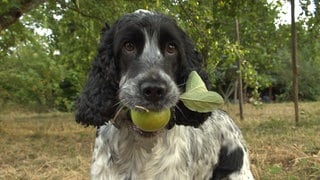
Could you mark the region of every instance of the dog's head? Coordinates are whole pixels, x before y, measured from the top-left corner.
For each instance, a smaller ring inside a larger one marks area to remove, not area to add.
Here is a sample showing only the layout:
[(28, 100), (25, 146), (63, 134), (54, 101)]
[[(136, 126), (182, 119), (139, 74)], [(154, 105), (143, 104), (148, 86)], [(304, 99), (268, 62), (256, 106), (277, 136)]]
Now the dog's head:
[(180, 93), (185, 92), (185, 84), (189, 74), (192, 71), (197, 71), (209, 87), (210, 84), (207, 75), (201, 68), (202, 62), (201, 56), (195, 51), (194, 47), (186, 33), (179, 28), (174, 20), (165, 15), (153, 12), (142, 10), (122, 16), (111, 28), (102, 32), (100, 46), (87, 82), (81, 95), (76, 102), (76, 120), (82, 124), (98, 126), (102, 125), (107, 121), (113, 119), (120, 106), (124, 106), (131, 109), (137, 106), (141, 106), (150, 110), (158, 111), (168, 108), (172, 108), (172, 119), (169, 125), (179, 124), (197, 126), (203, 122), (208, 115), (207, 113), (198, 113), (188, 110), (179, 100)]

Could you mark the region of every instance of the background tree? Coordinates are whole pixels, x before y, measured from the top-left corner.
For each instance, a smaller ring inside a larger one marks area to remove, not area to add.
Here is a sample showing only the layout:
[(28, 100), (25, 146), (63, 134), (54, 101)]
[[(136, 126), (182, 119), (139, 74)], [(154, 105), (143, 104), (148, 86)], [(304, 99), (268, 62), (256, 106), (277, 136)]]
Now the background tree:
[(10, 1), (10, 2), (6, 0), (2, 0), (1, 5), (2, 8), (0, 8), (0, 31), (6, 28), (16, 22), (23, 14), (28, 12), (36, 7), (40, 4), (44, 3), (46, 1), (44, 0), (14, 0)]
[[(91, 62), (96, 53), (100, 32), (107, 22), (109, 26), (121, 15), (141, 8), (158, 11), (173, 16), (181, 27), (189, 34), (195, 43), (197, 49), (205, 59), (205, 66), (210, 74), (216, 90), (223, 95), (226, 100), (230, 100), (234, 91), (237, 74), (236, 65), (236, 57), (240, 56), (243, 60), (242, 67), (244, 90), (258, 99), (264, 93), (265, 89), (272, 89), (278, 100), (289, 100), (292, 95), (289, 90), (292, 85), (288, 71), (290, 56), (289, 34), (290, 30), (287, 25), (275, 26), (275, 19), (278, 15), (278, 8), (282, 2), (269, 4), (266, 0), (258, 1), (231, 0), (227, 2), (222, 0), (208, 1), (161, 1), (157, 0), (149, 1), (127, 1), (123, 0), (109, 1), (63, 0), (56, 1), (16, 0), (12, 1), (0, 0), (0, 17), (1, 21), (6, 18), (6, 14), (13, 9), (23, 9), (25, 2), (34, 3), (33, 9), (24, 10), (21, 17), (13, 23), (0, 31), (0, 104), (4, 106), (18, 104), (29, 105), (68, 111), (72, 109), (74, 99), (82, 88), (87, 77), (87, 73), (91, 66)], [(320, 46), (319, 42), (313, 40), (319, 36), (319, 1), (315, 2), (317, 9), (316, 13), (304, 11), (307, 18), (301, 19), (297, 25), (299, 43), (298, 48), (299, 66), (302, 66), (299, 78), (304, 80), (299, 84), (301, 90), (299, 96), (303, 100), (317, 100), (320, 92), (319, 81), (320, 58), (318, 53)], [(239, 19), (241, 42), (240, 46), (235, 43), (234, 22), (235, 14)]]
[(293, 96), (295, 115), (295, 121), (296, 125), (298, 124), (299, 120), (299, 115), (298, 96), (298, 90), (299, 92), (298, 85), (298, 76), (297, 57), (297, 32), (295, 20), (295, 4), (294, 0), (291, 0), (291, 32), (292, 46), (292, 50), (291, 52), (292, 56), (291, 60), (292, 64), (293, 77), (292, 81), (293, 83)]

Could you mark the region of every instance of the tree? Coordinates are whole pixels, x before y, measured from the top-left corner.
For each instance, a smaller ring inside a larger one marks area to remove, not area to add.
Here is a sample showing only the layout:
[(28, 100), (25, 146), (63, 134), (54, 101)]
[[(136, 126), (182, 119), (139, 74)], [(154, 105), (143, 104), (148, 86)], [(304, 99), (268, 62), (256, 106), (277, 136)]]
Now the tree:
[[(240, 119), (242, 120), (244, 119), (243, 110), (243, 90), (242, 75), (242, 71), (241, 67), (242, 61), (241, 57), (238, 57), (237, 59), (238, 75), (237, 83), (238, 85), (238, 91), (234, 94), (238, 93), (239, 95), (239, 103)], [(237, 17), (235, 17), (235, 33), (236, 31), (237, 44), (240, 45), (240, 40), (239, 29), (239, 25)]]
[[(220, 91), (227, 91), (221, 94), (231, 95), (230, 91), (234, 91), (235, 73), (231, 76), (231, 72), (235, 72), (235, 65), (236, 57), (239, 56), (243, 59), (242, 66), (243, 79), (245, 89), (251, 89), (254, 97), (259, 99), (259, 90), (266, 88), (272, 83), (274, 77), (272, 75), (272, 69), (277, 66), (277, 61), (271, 56), (277, 52), (277, 45), (273, 42), (281, 40), (276, 32), (275, 19), (278, 13), (277, 6), (267, 3), (267, 1), (256, 1), (252, 2), (244, 1), (218, 1), (214, 1), (214, 7), (213, 11), (217, 17), (214, 28), (216, 32), (215, 35), (215, 39), (219, 39), (218, 43), (221, 48), (220, 55), (222, 55), (216, 73), (217, 84)], [(230, 42), (235, 42), (233, 19), (236, 15), (239, 20), (241, 39), (241, 46), (238, 48)], [(226, 100), (229, 97), (225, 97)]]
[(8, 2), (9, 1), (3, 0), (0, 3), (0, 4), (2, 8), (0, 8), (0, 32), (4, 29), (8, 27), (17, 21), (23, 14), (28, 12), (36, 7), (40, 4), (44, 3), (46, 1), (44, 0), (16, 0)]
[(295, 113), (295, 121), (296, 125), (298, 124), (299, 120), (299, 116), (298, 97), (298, 77), (297, 58), (297, 32), (295, 22), (295, 5), (294, 0), (291, 0), (291, 28), (292, 46), (292, 61), (293, 79), (293, 97)]
[[(281, 95), (286, 100), (293, 94), (289, 90), (292, 86), (291, 76), (287, 67), (290, 59), (289, 48), (289, 40), (290, 27), (283, 25), (276, 27), (274, 23), (280, 4), (268, 4), (267, 0), (247, 2), (243, 0), (217, 1), (161, 1), (157, 0), (149, 1), (128, 1), (124, 0), (112, 1), (104, 1), (64, 0), (55, 1), (17, 0), (10, 1), (1, 0), (0, 14), (4, 14), (14, 8), (23, 9), (23, 2), (40, 3), (29, 11), (24, 10), (23, 16), (1, 31), (0, 44), (0, 62), (1, 76), (5, 77), (0, 80), (0, 98), (7, 103), (21, 103), (18, 97), (23, 94), (28, 96), (27, 101), (37, 103), (53, 108), (57, 108), (61, 110), (70, 110), (74, 100), (84, 84), (98, 45), (100, 32), (107, 22), (109, 26), (121, 15), (141, 8), (158, 11), (173, 16), (181, 27), (190, 35), (195, 44), (198, 51), (202, 54), (205, 61), (205, 67), (209, 73), (215, 88), (227, 101), (234, 92), (237, 75), (236, 57), (243, 59), (241, 66), (245, 91), (253, 93), (255, 97), (259, 99), (259, 93), (266, 88), (273, 87), (281, 89)], [(299, 41), (303, 41), (303, 45), (298, 44), (299, 65), (310, 69), (300, 71), (300, 79), (313, 72), (312, 77), (303, 81), (298, 85), (306, 87), (306, 82), (313, 85), (308, 88), (301, 88), (299, 95), (305, 99), (315, 99), (320, 93), (320, 86), (317, 82), (320, 76), (318, 71), (320, 67), (319, 54), (320, 43), (312, 39), (319, 37), (319, 16), (311, 16), (303, 22), (310, 28), (304, 29), (302, 24), (297, 23)], [(238, 16), (241, 39), (241, 45), (237, 44), (234, 29), (234, 16)], [(25, 87), (25, 91), (21, 90), (19, 96), (12, 91), (15, 87), (6, 78), (13, 78), (20, 86)], [(33, 96), (30, 90), (33, 81), (37, 81), (37, 89), (43, 89), (43, 91), (35, 91)], [(45, 68), (47, 75), (41, 75), (42, 71), (29, 72), (27, 69), (38, 69)], [(35, 32), (40, 29), (48, 32), (46, 36), (41, 36)], [(43, 92), (49, 93), (48, 99), (39, 100), (35, 97), (43, 97)], [(34, 77), (51, 78), (54, 86), (48, 86), (49, 81)], [(28, 56), (28, 52), (40, 55), (36, 57)], [(21, 79), (17, 79), (18, 74)]]

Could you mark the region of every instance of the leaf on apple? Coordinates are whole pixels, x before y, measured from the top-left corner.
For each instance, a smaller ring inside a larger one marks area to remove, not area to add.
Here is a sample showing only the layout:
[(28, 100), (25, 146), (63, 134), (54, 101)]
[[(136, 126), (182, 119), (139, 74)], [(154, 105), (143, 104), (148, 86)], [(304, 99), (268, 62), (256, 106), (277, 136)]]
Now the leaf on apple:
[(186, 92), (206, 92), (208, 91), (205, 84), (202, 80), (201, 78), (196, 71), (192, 71), (189, 75), (186, 83)]
[(196, 71), (192, 71), (190, 74), (186, 83), (186, 92), (184, 93), (180, 96), (180, 100), (183, 102), (186, 107), (193, 111), (200, 112), (210, 112), (214, 110), (220, 105), (224, 103), (224, 101), (222, 97), (217, 93), (213, 91), (208, 91), (203, 81)]

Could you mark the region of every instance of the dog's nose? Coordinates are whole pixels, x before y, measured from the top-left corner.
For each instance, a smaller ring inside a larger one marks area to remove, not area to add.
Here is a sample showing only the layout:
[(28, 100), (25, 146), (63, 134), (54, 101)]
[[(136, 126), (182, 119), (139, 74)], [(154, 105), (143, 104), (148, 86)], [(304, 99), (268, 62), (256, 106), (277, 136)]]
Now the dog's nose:
[(155, 102), (160, 100), (160, 99), (164, 97), (167, 92), (167, 87), (165, 83), (159, 82), (145, 82), (141, 84), (140, 89), (142, 93), (143, 96), (149, 101)]

